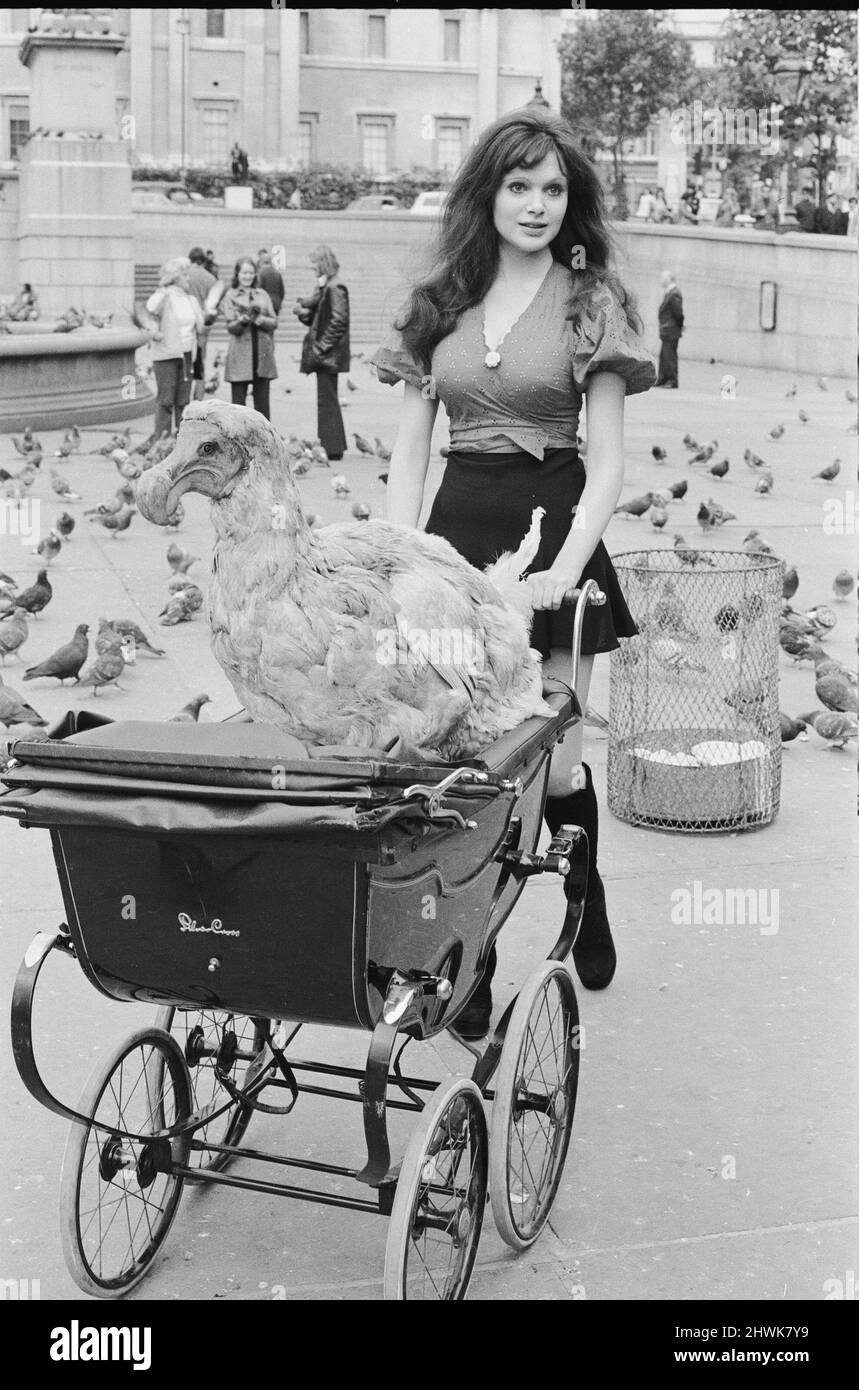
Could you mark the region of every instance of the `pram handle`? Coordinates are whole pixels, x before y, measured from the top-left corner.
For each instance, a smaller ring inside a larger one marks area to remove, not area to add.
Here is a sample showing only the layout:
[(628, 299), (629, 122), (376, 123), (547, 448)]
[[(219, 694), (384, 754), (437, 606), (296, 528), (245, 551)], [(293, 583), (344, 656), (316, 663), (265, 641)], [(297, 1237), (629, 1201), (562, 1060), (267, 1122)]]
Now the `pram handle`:
[(577, 689), (579, 669), (581, 658), (581, 645), (583, 625), (586, 609), (590, 606), (603, 606), (607, 601), (606, 594), (600, 590), (594, 579), (588, 579), (578, 588), (571, 590), (565, 595), (564, 602), (575, 602), (577, 606), (574, 618), (571, 657), (571, 670), (570, 683), (574, 691)]

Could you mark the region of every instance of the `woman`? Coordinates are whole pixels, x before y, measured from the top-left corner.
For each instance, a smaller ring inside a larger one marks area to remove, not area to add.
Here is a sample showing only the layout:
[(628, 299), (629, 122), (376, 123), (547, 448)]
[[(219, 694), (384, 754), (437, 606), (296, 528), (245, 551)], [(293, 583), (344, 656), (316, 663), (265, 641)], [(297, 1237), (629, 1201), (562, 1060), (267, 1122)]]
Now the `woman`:
[[(427, 522), (427, 530), (444, 536), (478, 569), (521, 542), (536, 506), (545, 507), (541, 545), (529, 576), (535, 612), (531, 644), (541, 652), (547, 677), (569, 679), (573, 613), (561, 606), (568, 591), (592, 576), (609, 598), (603, 608), (589, 608), (584, 621), (579, 701), (585, 709), (594, 653), (612, 650), (637, 632), (601, 538), (619, 497), (623, 480), (623, 395), (648, 389), (656, 379), (653, 364), (634, 337), (640, 325), (626, 293), (609, 268), (609, 240), (600, 183), (565, 121), (528, 109), (512, 112), (485, 131), (460, 168), (445, 207), (437, 268), (416, 287), (395, 325), (399, 338), (372, 359), (383, 382), (406, 382), (401, 424), (389, 467), (388, 516), (393, 521), (416, 527), (421, 510), (433, 426), (440, 397), (449, 415), (451, 438), (446, 471)], [(604, 988), (614, 976), (616, 957), (597, 865), (598, 812), (590, 769), (582, 763), (581, 721), (552, 755), (545, 819), (553, 835), (564, 822), (584, 826), (589, 840), (589, 876), (584, 916), (573, 954), (579, 976), (588, 989)], [(494, 950), (484, 978), (456, 1024), (463, 1036), (481, 1038), (489, 1026)], [(577, 426), (584, 395), (588, 403), (588, 473), (576, 450)]]
[(658, 187), (653, 200), (652, 215), (652, 220), (657, 223), (666, 221), (670, 221), (671, 214), (668, 208), (663, 188)]
[(318, 277), (316, 290), (309, 298), (297, 301), (293, 311), (303, 324), (309, 325), (302, 352), (300, 372), (317, 376), (317, 435), (331, 462), (342, 459), (347, 443), (338, 396), (338, 372), (348, 372), (351, 358), (349, 332), (349, 297), (347, 288), (338, 279), (339, 263), (329, 247), (322, 245), (310, 254), (310, 261)]
[(185, 257), (177, 257), (166, 262), (162, 269), (158, 288), (146, 303), (146, 310), (157, 320), (158, 328), (151, 334), (153, 367), (157, 393), (154, 430), (156, 438), (179, 428), (184, 410), (190, 399), (192, 384), (192, 366), (197, 350), (198, 335), (203, 331), (203, 314), (199, 303), (191, 292), (189, 279), (190, 261)]
[(725, 189), (722, 198), (718, 207), (714, 225), (722, 227), (733, 227), (734, 219), (740, 212), (739, 200), (733, 187), (729, 185)]
[(230, 340), (225, 367), (225, 380), (231, 383), (232, 404), (246, 405), (248, 386), (252, 388), (254, 409), (270, 420), (270, 381), (278, 376), (275, 362), (274, 335), (277, 319), (270, 297), (258, 284), (256, 263), (247, 256), (236, 262), (232, 286), (223, 297), (221, 306)]

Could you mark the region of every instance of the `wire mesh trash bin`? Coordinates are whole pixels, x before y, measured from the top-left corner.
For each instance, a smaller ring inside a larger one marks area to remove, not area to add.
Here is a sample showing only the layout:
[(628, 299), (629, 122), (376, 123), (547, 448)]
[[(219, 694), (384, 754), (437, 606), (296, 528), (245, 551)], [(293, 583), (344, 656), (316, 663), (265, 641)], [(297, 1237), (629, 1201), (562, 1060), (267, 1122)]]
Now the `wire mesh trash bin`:
[(608, 806), (618, 818), (636, 825), (693, 833), (741, 830), (769, 824), (778, 812), (781, 775), (781, 742), (778, 689), (778, 637), (785, 562), (769, 555), (689, 549), (684, 551), (656, 549), (625, 553), (612, 557), (626, 600), (640, 631), (611, 654), (608, 774)]

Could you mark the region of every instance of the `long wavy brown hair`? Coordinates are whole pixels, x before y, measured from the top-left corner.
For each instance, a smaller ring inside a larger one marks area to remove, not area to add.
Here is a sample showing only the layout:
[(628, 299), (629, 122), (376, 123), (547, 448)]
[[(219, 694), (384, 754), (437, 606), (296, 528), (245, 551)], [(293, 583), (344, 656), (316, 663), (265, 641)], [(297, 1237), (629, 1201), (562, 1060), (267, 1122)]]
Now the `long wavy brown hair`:
[(553, 258), (570, 269), (574, 248), (583, 248), (585, 269), (573, 271), (573, 290), (567, 314), (576, 330), (597, 288), (607, 284), (622, 306), (631, 329), (639, 333), (642, 327), (633, 299), (610, 267), (612, 247), (602, 188), (594, 168), (575, 143), (574, 131), (564, 120), (550, 113), (525, 108), (511, 112), (486, 129), (460, 166), (445, 204), (435, 265), (427, 277), (415, 285), (395, 324), (407, 349), (428, 368), (436, 345), (453, 330), (463, 311), (483, 301), (498, 273), (499, 247), (493, 212), (495, 197), (505, 175), (513, 168), (532, 168), (554, 152), (568, 181), (568, 205), (559, 233), (550, 245)]

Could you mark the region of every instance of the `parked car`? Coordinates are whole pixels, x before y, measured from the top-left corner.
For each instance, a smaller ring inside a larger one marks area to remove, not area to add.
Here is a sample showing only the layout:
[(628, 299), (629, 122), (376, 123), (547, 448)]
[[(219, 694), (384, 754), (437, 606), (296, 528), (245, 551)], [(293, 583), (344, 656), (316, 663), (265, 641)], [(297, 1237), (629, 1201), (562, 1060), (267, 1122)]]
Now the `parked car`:
[(419, 193), (410, 209), (411, 213), (417, 215), (439, 215), (443, 212), (449, 193), (445, 190), (433, 190)]
[(132, 208), (143, 208), (187, 207), (193, 205), (210, 205), (223, 206), (223, 197), (205, 197), (201, 194), (190, 190), (182, 183), (156, 180), (141, 180), (132, 183)]
[(350, 211), (377, 212), (395, 210), (403, 210), (403, 205), (400, 199), (391, 194), (370, 194), (360, 196), (349, 203), (345, 210)]

